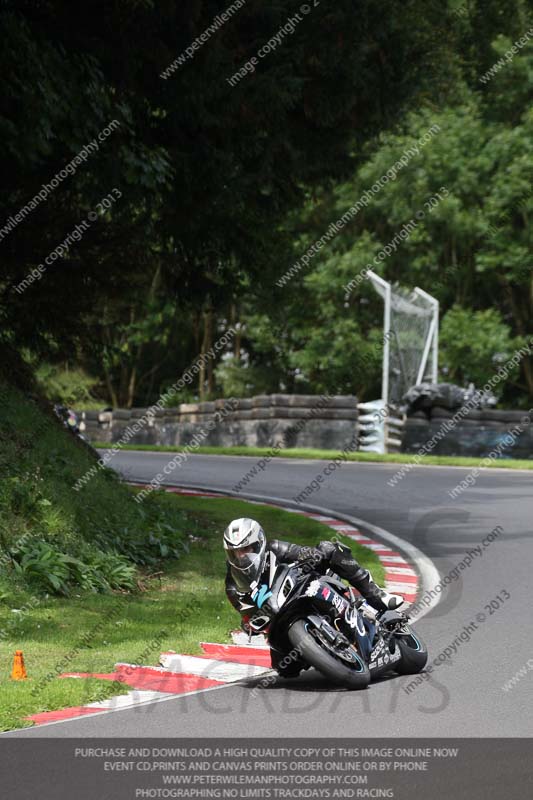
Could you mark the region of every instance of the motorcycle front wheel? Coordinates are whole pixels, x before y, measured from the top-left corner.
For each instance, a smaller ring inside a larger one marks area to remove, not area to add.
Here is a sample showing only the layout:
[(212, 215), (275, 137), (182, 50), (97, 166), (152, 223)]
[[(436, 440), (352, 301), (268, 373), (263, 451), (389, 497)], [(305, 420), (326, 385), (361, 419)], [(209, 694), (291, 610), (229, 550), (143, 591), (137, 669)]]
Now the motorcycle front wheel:
[(293, 647), (299, 652), (302, 659), (315, 668), (334, 683), (348, 689), (363, 689), (367, 687), (370, 681), (370, 673), (368, 667), (353, 645), (341, 649), (335, 648), (319, 631), (305, 619), (294, 621), (288, 632), (289, 639)]
[(426, 665), (428, 658), (428, 653), (427, 648), (421, 637), (414, 633), (413, 629), (407, 626), (409, 633), (407, 636), (398, 636), (396, 639), (396, 644), (399, 649), (401, 654), (401, 658), (394, 666), (395, 671), (400, 674), (415, 674), (420, 672)]

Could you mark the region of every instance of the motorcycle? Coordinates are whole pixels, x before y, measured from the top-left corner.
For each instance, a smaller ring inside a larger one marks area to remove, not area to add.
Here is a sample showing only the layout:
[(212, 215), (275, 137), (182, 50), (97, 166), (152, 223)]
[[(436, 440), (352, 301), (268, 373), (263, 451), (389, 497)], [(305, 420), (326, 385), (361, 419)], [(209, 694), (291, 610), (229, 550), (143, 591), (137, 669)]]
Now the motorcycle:
[(85, 440), (85, 438), (81, 432), (82, 428), (81, 423), (76, 412), (66, 406), (59, 404), (54, 404), (54, 409), (55, 415), (59, 418), (66, 428), (76, 435)]
[(55, 404), (53, 408), (56, 415), (62, 423), (73, 435), (78, 437), (90, 451), (92, 456), (100, 457), (97, 451), (91, 444), (88, 438), (83, 431), (85, 430), (85, 424), (82, 418), (74, 411), (66, 406), (59, 404)]
[(261, 578), (250, 585), (251, 596), (256, 607), (248, 622), (250, 634), (268, 633), (273, 665), (283, 677), (295, 677), (304, 669), (314, 667), (335, 684), (351, 689), (365, 689), (370, 681), (392, 670), (400, 674), (412, 674), (420, 672), (426, 665), (428, 654), (425, 644), (409, 624), (408, 614), (398, 611), (378, 612), (370, 606), (330, 570), (323, 576), (304, 563), (280, 564), (271, 551)]

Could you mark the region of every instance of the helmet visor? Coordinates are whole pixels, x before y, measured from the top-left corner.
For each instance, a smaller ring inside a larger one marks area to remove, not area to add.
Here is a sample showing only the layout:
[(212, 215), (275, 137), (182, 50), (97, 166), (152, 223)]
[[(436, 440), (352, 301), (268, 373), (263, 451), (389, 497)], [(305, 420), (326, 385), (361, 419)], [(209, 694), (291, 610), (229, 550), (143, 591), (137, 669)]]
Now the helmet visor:
[(253, 581), (258, 580), (263, 570), (265, 555), (264, 546), (259, 542), (252, 543), (254, 544), (239, 548), (228, 548), (227, 555), (228, 561), (235, 576), (236, 580), (241, 586), (245, 584), (250, 585)]
[(258, 541), (248, 545), (234, 548), (227, 546), (227, 558), (231, 566), (246, 573), (256, 565), (259, 565), (262, 547), (262, 543)]

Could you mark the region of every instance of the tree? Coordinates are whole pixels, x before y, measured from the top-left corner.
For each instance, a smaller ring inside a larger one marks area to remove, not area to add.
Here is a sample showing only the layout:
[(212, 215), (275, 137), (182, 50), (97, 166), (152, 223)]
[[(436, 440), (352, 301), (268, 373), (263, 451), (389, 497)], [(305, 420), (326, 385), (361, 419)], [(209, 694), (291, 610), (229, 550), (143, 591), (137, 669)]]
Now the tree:
[[(513, 340), (509, 326), (504, 323), (500, 313), (494, 309), (475, 311), (455, 306), (444, 317), (441, 329), (441, 370), (448, 380), (464, 385), (472, 382), (478, 387), (482, 387), (497, 371), (499, 366), (508, 362), (517, 346), (517, 342)], [(519, 372), (516, 368), (510, 378), (511, 382), (515, 383)]]
[[(154, 267), (161, 266), (163, 282), (175, 303), (217, 307), (240, 291), (244, 275), (254, 284), (270, 285), (279, 253), (288, 246), (279, 231), (287, 211), (298, 206), (307, 187), (347, 174), (349, 150), (386, 125), (438, 75), (444, 87), (453, 53), (441, 3), (410, 0), (401, 7), (389, 0), (379, 9), (369, 0), (360, 3), (355, 16), (350, 0), (318, 5), (259, 67), (253, 75), (233, 89), (226, 80), (298, 11), (277, 0), (268, 5), (252, 0), (205, 42), (194, 56), (164, 79), (163, 72), (226, 9), (221, 0), (169, 0), (157, 6), (147, 1), (116, 4), (76, 7), (61, 0), (43, 0), (38, 4), (6, 1), (0, 18), (5, 46), (0, 64), (10, 79), (0, 109), (5, 199), (0, 206), (1, 217), (6, 220), (23, 206), (115, 118), (121, 125), (100, 147), (97, 154), (59, 185), (26, 219), (3, 238), (0, 317), (3, 333), (46, 353), (51, 343), (71, 343), (82, 335), (81, 324), (93, 307), (97, 314), (115, 302), (122, 303), (131, 288), (147, 294)], [(12, 290), (115, 188), (122, 196), (89, 230), (21, 294)]]
[[(493, 308), (504, 323), (511, 339), (522, 343), (530, 333), (533, 316), (533, 274), (531, 268), (531, 228), (533, 160), (531, 149), (533, 115), (528, 106), (523, 109), (518, 122), (493, 120), (485, 105), (486, 101), (463, 87), (461, 102), (434, 114), (426, 110), (407, 115), (396, 131), (382, 135), (368, 159), (350, 180), (321, 195), (316, 201), (310, 200), (305, 216), (300, 218), (298, 248), (301, 254), (336, 220), (385, 175), (402, 154), (434, 124), (440, 131), (388, 182), (372, 194), (372, 198), (312, 260), (292, 281), (291, 290), (298, 298), (292, 329), (298, 330), (297, 320), (302, 318), (300, 343), (294, 343), (295, 358), (313, 382), (321, 370), (321, 384), (337, 385), (342, 374), (342, 385), (361, 395), (371, 378), (372, 391), (378, 391), (376, 365), (360, 374), (351, 366), (365, 354), (365, 345), (376, 323), (381, 323), (381, 310), (368, 292), (367, 282), (356, 280), (366, 266), (408, 286), (419, 285), (438, 296), (443, 316), (456, 303), (475, 312)], [(533, 359), (522, 360), (520, 381), (506, 386), (505, 400), (533, 394)], [(533, 65), (531, 48), (515, 58)], [(516, 71), (527, 82), (531, 73), (517, 62)], [(524, 85), (517, 84), (516, 97), (525, 97)], [(354, 288), (346, 296), (346, 288), (354, 279)]]

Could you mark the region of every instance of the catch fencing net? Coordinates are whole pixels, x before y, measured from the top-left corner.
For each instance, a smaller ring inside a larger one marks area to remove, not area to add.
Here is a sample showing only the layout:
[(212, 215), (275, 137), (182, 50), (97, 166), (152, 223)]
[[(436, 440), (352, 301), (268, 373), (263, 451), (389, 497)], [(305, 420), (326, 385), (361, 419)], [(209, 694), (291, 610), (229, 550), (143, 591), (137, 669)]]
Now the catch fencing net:
[(375, 289), (385, 301), (384, 339), (388, 342), (388, 347), (384, 351), (384, 387), (387, 395), (382, 398), (389, 406), (399, 406), (404, 395), (413, 386), (426, 380), (435, 380), (437, 371), (438, 302), (429, 295), (417, 288), (410, 290), (398, 285), (392, 285), (370, 272), (369, 277)]

